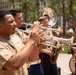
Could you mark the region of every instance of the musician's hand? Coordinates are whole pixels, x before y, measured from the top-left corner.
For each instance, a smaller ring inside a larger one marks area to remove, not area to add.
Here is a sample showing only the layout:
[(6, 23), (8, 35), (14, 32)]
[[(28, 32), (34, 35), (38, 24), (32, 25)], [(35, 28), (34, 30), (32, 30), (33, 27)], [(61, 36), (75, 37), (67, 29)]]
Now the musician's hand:
[(60, 53), (62, 50), (62, 46), (60, 46), (57, 51), (57, 53)]
[(76, 47), (72, 47), (72, 49), (74, 52), (75, 54), (76, 52)]
[(54, 53), (52, 53), (54, 52), (48, 49), (42, 49), (41, 52), (46, 54), (52, 57)]
[(35, 22), (34, 27), (33, 25), (32, 31), (30, 35), (30, 39), (32, 39), (36, 41), (37, 43), (41, 43), (43, 40), (44, 42), (43, 31), (40, 27), (40, 23), (39, 22)]

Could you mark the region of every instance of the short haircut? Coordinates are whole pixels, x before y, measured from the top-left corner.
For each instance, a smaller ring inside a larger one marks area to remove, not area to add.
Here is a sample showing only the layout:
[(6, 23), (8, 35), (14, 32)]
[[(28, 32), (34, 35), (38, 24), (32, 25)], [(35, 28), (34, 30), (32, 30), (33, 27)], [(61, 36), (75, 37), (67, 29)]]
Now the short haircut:
[(38, 21), (40, 22), (44, 20), (46, 18), (43, 16), (41, 16)]
[(15, 17), (17, 13), (21, 13), (22, 11), (19, 9), (12, 9), (8, 11)]
[(12, 14), (7, 10), (0, 10), (0, 21), (4, 19), (5, 15), (10, 14)]
[(46, 19), (47, 16), (48, 20), (50, 19), (49, 15), (47, 14), (46, 14), (44, 15), (39, 18), (39, 22), (44, 21), (42, 20)]
[(48, 14), (43, 15), (48, 18), (49, 21), (50, 18)]

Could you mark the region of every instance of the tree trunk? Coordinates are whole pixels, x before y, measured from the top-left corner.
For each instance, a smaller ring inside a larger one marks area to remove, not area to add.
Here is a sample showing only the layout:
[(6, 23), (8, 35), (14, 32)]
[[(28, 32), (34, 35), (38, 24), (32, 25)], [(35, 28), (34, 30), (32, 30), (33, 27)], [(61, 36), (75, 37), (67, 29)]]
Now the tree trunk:
[(63, 11), (63, 37), (65, 37), (65, 29), (66, 25), (65, 14), (65, 0), (62, 1)]

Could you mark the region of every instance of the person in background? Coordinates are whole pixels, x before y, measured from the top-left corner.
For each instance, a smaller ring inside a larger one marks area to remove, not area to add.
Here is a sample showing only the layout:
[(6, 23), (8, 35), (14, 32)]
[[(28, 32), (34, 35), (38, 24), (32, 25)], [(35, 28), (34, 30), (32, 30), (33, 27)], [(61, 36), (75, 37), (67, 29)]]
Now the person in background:
[[(55, 57), (56, 57), (56, 59), (55, 63), (51, 63), (49, 59), (52, 58), (50, 56), (44, 53), (41, 53), (40, 55), (41, 61), (43, 72), (44, 75), (60, 75), (58, 74), (58, 70), (57, 63), (56, 62), (59, 54), (61, 50), (61, 48), (60, 48), (57, 53)], [(39, 22), (42, 24), (43, 24), (44, 27), (48, 27), (49, 18), (48, 14), (45, 14), (45, 15), (39, 18)], [(53, 36), (53, 34), (51, 30), (50, 31), (50, 36)], [(45, 32), (47, 33), (46, 30)]]
[[(69, 48), (68, 53), (72, 54), (72, 60), (71, 58), (69, 62), (70, 64), (71, 67), (74, 63), (74, 66), (71, 68), (70, 68), (72, 72), (72, 74), (70, 75), (76, 75), (76, 16), (74, 16), (72, 21), (73, 25), (70, 29), (66, 31), (66, 37), (69, 38), (74, 37), (73, 42)], [(73, 64), (71, 64), (72, 61)]]
[[(75, 40), (76, 36), (76, 20), (73, 20), (73, 28), (70, 28), (70, 29), (66, 31), (66, 37), (68, 38), (72, 38), (70, 37), (74, 36), (73, 44), (75, 45), (76, 43), (76, 38)], [(75, 48), (74, 51), (71, 49), (67, 52), (69, 53), (73, 53), (72, 54), (75, 52)]]
[[(41, 60), (39, 56), (37, 60), (36, 58), (36, 61), (30, 63), (30, 67), (28, 69), (29, 75), (44, 75), (43, 72), (41, 64)], [(43, 52), (41, 52), (51, 56), (53, 55), (53, 52), (48, 50), (43, 50)]]
[(75, 37), (74, 38), (73, 44), (74, 46), (73, 45), (71, 52), (72, 50), (72, 54), (75, 53), (76, 53), (76, 15), (75, 18), (73, 20), (73, 35), (71, 35)]
[(41, 51), (41, 48), (38, 47), (38, 43), (39, 44), (43, 41), (44, 37), (43, 39), (42, 28), (41, 30), (40, 26), (38, 22), (34, 24), (36, 25), (35, 28), (34, 27), (31, 33), (30, 32), (30, 37), (26, 43), (27, 44), (23, 44), (22, 40), (20, 38), (15, 32), (16, 32), (15, 29), (17, 27), (17, 23), (16, 23), (14, 18), (10, 12), (6, 10), (0, 10), (0, 75), (28, 75), (28, 73), (26, 63), (29, 61), (34, 61), (36, 60), (38, 56)]
[[(74, 32), (72, 28), (70, 28), (70, 29), (66, 31), (66, 38), (68, 38), (68, 39), (72, 37), (73, 35), (74, 37)], [(68, 48), (68, 54), (71, 54), (71, 50), (72, 49)], [(74, 43), (74, 40), (73, 41)]]
[(74, 32), (72, 28), (70, 28), (70, 29), (66, 31), (66, 37), (68, 38), (72, 38), (70, 37), (74, 36)]

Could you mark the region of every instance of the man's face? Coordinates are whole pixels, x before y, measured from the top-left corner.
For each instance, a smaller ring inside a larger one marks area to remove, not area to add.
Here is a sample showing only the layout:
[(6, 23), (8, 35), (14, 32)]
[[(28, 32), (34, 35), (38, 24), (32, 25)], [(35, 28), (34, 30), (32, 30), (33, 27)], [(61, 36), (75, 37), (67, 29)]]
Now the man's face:
[(22, 13), (16, 13), (16, 16), (14, 17), (17, 24), (17, 26), (18, 28), (22, 26), (22, 20), (23, 22)]
[(4, 36), (8, 36), (15, 33), (15, 28), (17, 24), (16, 23), (13, 16), (10, 14), (9, 14), (5, 16), (5, 20), (0, 24), (1, 26), (0, 27), (1, 31)]
[(43, 24), (44, 27), (48, 27), (48, 19), (46, 17), (44, 20), (39, 23)]

